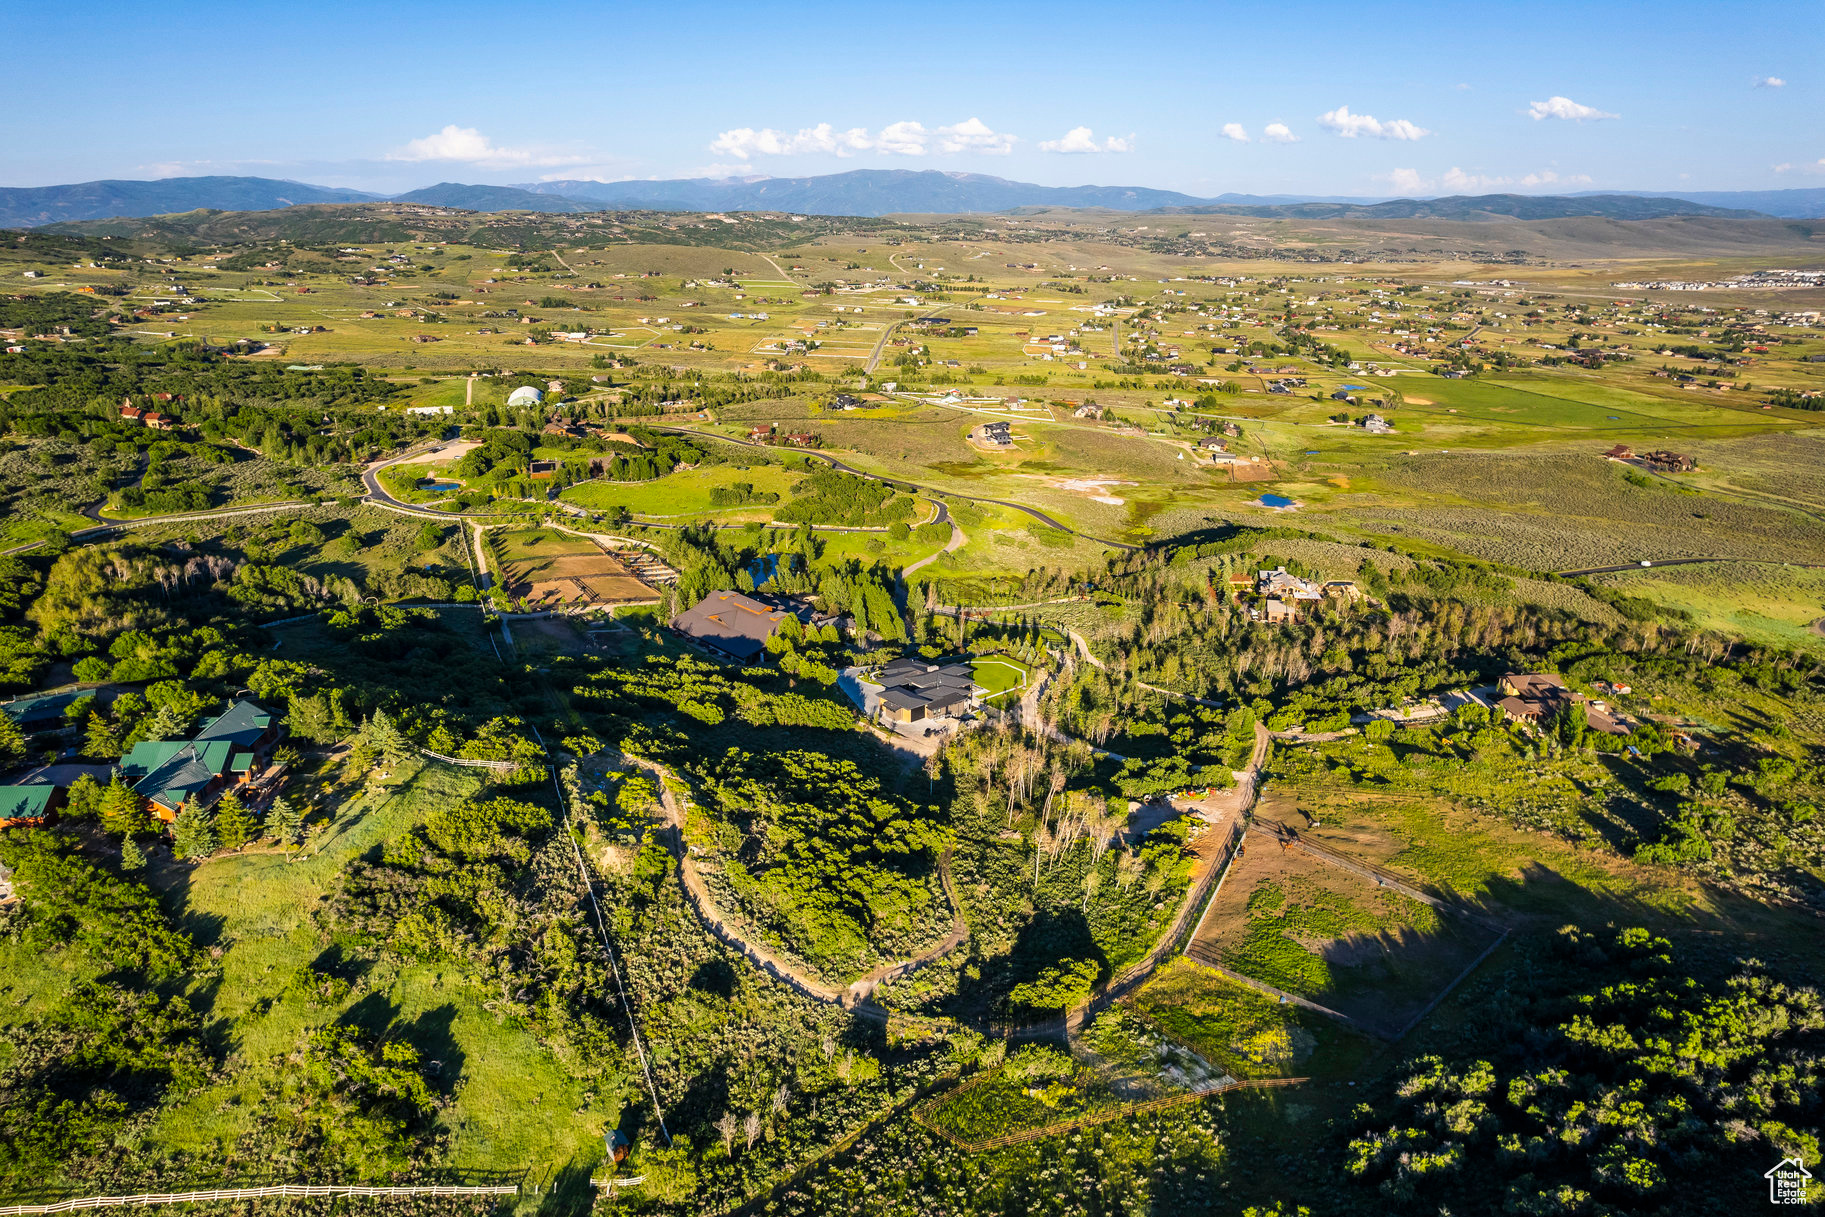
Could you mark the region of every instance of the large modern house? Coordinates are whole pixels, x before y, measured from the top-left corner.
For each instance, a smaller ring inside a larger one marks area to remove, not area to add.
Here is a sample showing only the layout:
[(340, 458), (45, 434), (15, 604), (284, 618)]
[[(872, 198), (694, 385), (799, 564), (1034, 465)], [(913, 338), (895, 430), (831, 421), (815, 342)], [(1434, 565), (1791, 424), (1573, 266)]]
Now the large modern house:
[(1505, 695), (1496, 703), (1507, 716), (1534, 724), (1544, 723), (1573, 705), (1582, 706), (1590, 729), (1613, 735), (1625, 735), (1631, 733), (1628, 724), (1617, 717), (1606, 703), (1593, 701), (1571, 690), (1562, 677), (1555, 674), (1529, 674), (1507, 673), (1499, 681), (1499, 690)]
[(696, 605), (674, 617), (671, 623), (673, 629), (712, 651), (736, 661), (749, 662), (762, 653), (766, 643), (790, 612), (775, 608), (736, 591), (720, 591), (711, 593)]
[(249, 784), (263, 769), (282, 731), (274, 715), (252, 702), (241, 700), (207, 723), (189, 740), (142, 741), (123, 757), (119, 768), (156, 818), (170, 823), (186, 800), (196, 806), (209, 807), (228, 789)]
[(956, 716), (970, 709), (981, 694), (968, 663), (939, 664), (913, 656), (894, 660), (881, 668), (874, 679), (884, 687), (880, 699), (882, 716), (892, 721), (915, 722), (931, 718)]

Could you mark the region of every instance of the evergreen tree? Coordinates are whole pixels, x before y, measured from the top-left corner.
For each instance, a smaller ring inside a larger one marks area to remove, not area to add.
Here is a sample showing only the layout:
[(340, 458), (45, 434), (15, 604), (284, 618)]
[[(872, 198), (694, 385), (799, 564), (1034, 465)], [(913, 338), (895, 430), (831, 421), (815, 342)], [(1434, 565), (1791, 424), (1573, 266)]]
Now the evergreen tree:
[(290, 800), (282, 796), (274, 801), (268, 811), (266, 819), (267, 829), (270, 835), (285, 845), (294, 845), (301, 842), (303, 834), (303, 814)]
[(8, 765), (16, 764), (25, 758), (27, 751), (27, 742), (23, 732), (9, 715), (0, 714), (0, 761)]
[(210, 813), (186, 800), (180, 807), (173, 826), (173, 848), (178, 857), (187, 859), (204, 857), (214, 852), (217, 847), (215, 827)]
[(67, 818), (74, 820), (92, 820), (99, 816), (104, 789), (92, 774), (82, 774), (66, 789), (66, 801), (61, 813)]
[(378, 755), (382, 763), (390, 769), (411, 756), (414, 751), (412, 743), (398, 727), (393, 718), (382, 709), (376, 709), (372, 716), (363, 724), (362, 738)]
[(117, 774), (107, 787), (98, 793), (97, 812), (104, 828), (109, 832), (125, 835), (144, 828), (147, 821), (147, 813), (140, 797)]
[(113, 720), (100, 712), (91, 712), (86, 722), (84, 752), (90, 758), (118, 758), (122, 752), (119, 728)]
[(258, 822), (240, 798), (231, 791), (223, 795), (216, 804), (214, 810), (215, 831), (220, 848), (238, 850), (258, 835)]
[(147, 863), (147, 856), (130, 833), (122, 840), (120, 865), (123, 871), (135, 872), (144, 868)]

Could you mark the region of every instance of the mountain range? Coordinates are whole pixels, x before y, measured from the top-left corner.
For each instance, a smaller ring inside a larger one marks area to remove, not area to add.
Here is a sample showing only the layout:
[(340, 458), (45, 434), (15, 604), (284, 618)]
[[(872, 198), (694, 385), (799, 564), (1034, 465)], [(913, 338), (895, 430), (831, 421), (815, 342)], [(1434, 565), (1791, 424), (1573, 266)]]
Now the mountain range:
[(1052, 187), (978, 174), (904, 170), (858, 170), (811, 177), (594, 181), (566, 180), (507, 186), (443, 183), (392, 196), (277, 179), (215, 176), (140, 181), (108, 180), (60, 186), (0, 188), (0, 227), (17, 228), (114, 217), (143, 217), (196, 210), (265, 211), (303, 204), (392, 201), (476, 211), (582, 212), (600, 210), (717, 211), (783, 211), (833, 215), (1001, 213), (1021, 208), (1084, 208), (1131, 212), (1223, 213), (1298, 218), (1546, 219), (1573, 216), (1644, 219), (1686, 215), (1825, 217), (1825, 189), (1687, 193), (1631, 192), (1544, 196), (1508, 194), (1419, 199), (1224, 194), (1207, 198), (1145, 187), (1100, 186)]

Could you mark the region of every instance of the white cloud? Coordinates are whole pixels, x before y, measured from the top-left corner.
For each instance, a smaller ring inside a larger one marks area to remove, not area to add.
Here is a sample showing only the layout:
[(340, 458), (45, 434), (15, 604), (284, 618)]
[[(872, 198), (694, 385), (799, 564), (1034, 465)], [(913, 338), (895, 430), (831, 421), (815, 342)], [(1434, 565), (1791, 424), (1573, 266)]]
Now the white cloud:
[(931, 134), (917, 121), (900, 121), (889, 125), (883, 129), (872, 145), (873, 150), (883, 154), (913, 156), (922, 156), (926, 154), (926, 146)]
[(1223, 138), (1236, 142), (1245, 143), (1250, 142), (1250, 138), (1242, 124), (1234, 122), (1224, 123), (1219, 132)]
[(1762, 76), (1756, 78), (1754, 82), (1756, 87), (1777, 89), (1785, 87), (1786, 81), (1782, 78), (1774, 76)]
[(837, 131), (831, 124), (823, 123), (790, 135), (773, 129), (736, 128), (720, 133), (709, 145), (712, 152), (745, 160), (754, 155), (794, 155), (814, 153), (842, 156), (872, 149), (875, 143), (864, 128)]
[(1821, 158), (1812, 164), (1796, 164), (1789, 162), (1785, 162), (1771, 166), (1775, 173), (1783, 174), (1795, 171), (1810, 174), (1825, 174), (1825, 158)]
[(507, 148), (494, 145), (477, 129), (459, 127), (451, 123), (432, 135), (413, 140), (386, 155), (388, 161), (420, 162), (441, 161), (463, 163), (486, 167), (512, 167), (570, 165), (583, 163), (589, 158), (545, 153), (530, 149)]
[(1602, 111), (1590, 106), (1581, 104), (1563, 96), (1556, 95), (1545, 101), (1530, 102), (1527, 112), (1530, 117), (1536, 121), (1549, 118), (1582, 122), (1618, 118), (1617, 114)]
[(1278, 122), (1267, 124), (1263, 131), (1262, 142), (1281, 143), (1287, 143), (1298, 142), (1299, 139), (1285, 124)]
[(860, 127), (839, 130), (827, 122), (789, 133), (769, 128), (736, 128), (719, 133), (709, 146), (711, 152), (745, 161), (757, 155), (830, 155), (844, 158), (867, 151), (887, 155), (922, 156), (933, 150), (945, 154), (969, 152), (1003, 154), (1010, 152), (1019, 137), (995, 131), (976, 117), (930, 130), (916, 120), (891, 123), (875, 135)]
[(1000, 155), (1010, 153), (1018, 138), (1010, 134), (995, 132), (978, 118), (972, 117), (960, 123), (938, 128), (938, 151), (942, 153), (980, 152)]
[(1452, 167), (1439, 179), (1444, 188), (1456, 192), (1466, 192), (1476, 190), (1484, 190), (1509, 184), (1510, 179), (1465, 173), (1457, 167)]
[(1120, 153), (1133, 151), (1134, 137), (1109, 137), (1101, 142), (1097, 141), (1090, 127), (1080, 126), (1072, 129), (1059, 139), (1039, 141), (1039, 150), (1052, 153), (1081, 154), (1109, 152)]
[(1397, 119), (1384, 123), (1372, 116), (1351, 113), (1345, 105), (1319, 116), (1319, 124), (1344, 138), (1356, 138), (1360, 136), (1407, 141), (1416, 140), (1431, 133), (1406, 119)]
[(1409, 168), (1397, 168), (1384, 175), (1379, 175), (1381, 180), (1386, 180), (1399, 194), (1416, 194), (1428, 191), (1432, 184), (1424, 179), (1417, 170)]

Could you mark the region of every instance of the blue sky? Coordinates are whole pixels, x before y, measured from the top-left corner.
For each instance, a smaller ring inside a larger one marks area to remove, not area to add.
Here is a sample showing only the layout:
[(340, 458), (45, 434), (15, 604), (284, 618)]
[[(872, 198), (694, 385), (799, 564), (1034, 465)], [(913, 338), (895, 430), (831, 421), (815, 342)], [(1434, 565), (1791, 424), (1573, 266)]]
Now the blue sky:
[(792, 4), (427, 4), (320, 0), (304, 5), (139, 4), (19, 5), (9, 15), (10, 64), (0, 79), (0, 185), (38, 185), (104, 178), (246, 173), (387, 191), (446, 181), (509, 183), (546, 179), (819, 174), (862, 168), (944, 169), (1056, 184), (1147, 185), (1207, 196), (1225, 192), (1372, 195), (1606, 189), (1693, 190), (1825, 185), (1825, 9), (1820, 3), (1346, 4)]

